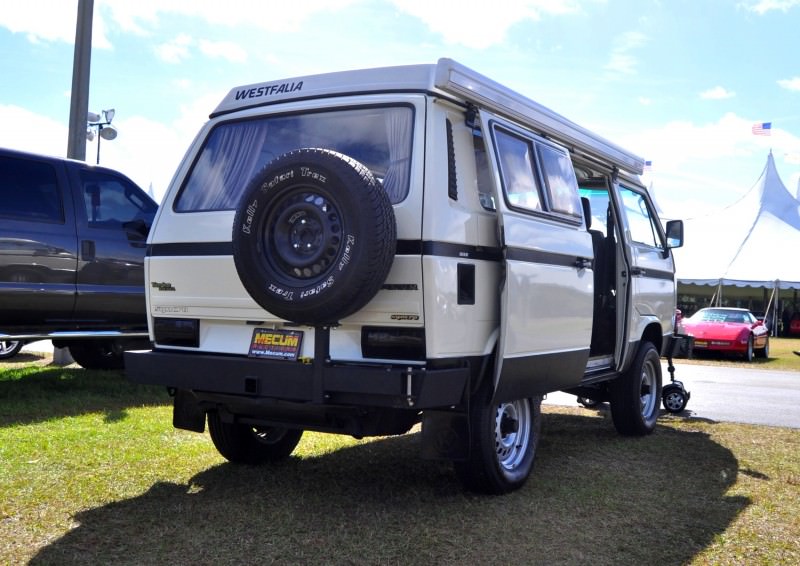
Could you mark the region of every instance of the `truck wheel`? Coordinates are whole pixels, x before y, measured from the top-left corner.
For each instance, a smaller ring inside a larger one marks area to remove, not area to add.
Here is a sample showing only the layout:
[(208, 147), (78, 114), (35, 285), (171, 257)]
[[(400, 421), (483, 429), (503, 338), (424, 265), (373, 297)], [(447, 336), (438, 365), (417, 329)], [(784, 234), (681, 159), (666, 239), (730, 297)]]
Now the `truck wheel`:
[(8, 359), (13, 357), (18, 354), (24, 345), (24, 341), (0, 341), (0, 359)]
[(541, 398), (522, 399), (510, 402), (492, 403), (493, 380), (487, 379), (470, 402), (469, 416), (470, 424), (470, 437), (469, 458), (465, 461), (454, 462), (455, 471), (464, 487), (473, 491), (492, 494), (502, 494), (521, 488), (531, 473), (541, 433)]
[(245, 424), (223, 422), (217, 411), (209, 411), (208, 416), (208, 423), (210, 436), (219, 453), (229, 461), (238, 464), (259, 465), (283, 460), (288, 458), (301, 439), (303, 431), (273, 427), (257, 427)]
[(69, 343), (68, 347), (70, 354), (75, 362), (85, 369), (100, 370), (110, 370), (123, 369), (124, 365), (123, 351), (116, 344), (113, 340), (84, 340)]
[(612, 419), (617, 430), (621, 434), (629, 436), (642, 436), (653, 432), (659, 413), (662, 380), (660, 358), (655, 346), (650, 342), (643, 342), (630, 368), (610, 384), (610, 396)]
[(241, 282), (252, 298), (264, 309), (281, 318), (302, 324), (321, 324), (334, 323), (363, 307), (380, 289), (393, 262), (396, 246), (396, 228), (393, 208), (388, 196), (366, 166), (344, 155), (326, 149), (302, 149), (287, 153), (275, 159), (252, 179), (235, 214), (232, 236), (234, 262)]

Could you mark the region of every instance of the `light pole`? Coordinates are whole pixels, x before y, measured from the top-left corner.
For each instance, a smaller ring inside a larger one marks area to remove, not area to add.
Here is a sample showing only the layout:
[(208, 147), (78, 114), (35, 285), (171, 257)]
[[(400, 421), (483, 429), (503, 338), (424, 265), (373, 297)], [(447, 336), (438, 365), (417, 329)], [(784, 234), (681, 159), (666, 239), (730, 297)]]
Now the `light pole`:
[(97, 128), (97, 152), (96, 163), (99, 164), (100, 154), (100, 139), (112, 140), (116, 138), (118, 133), (115, 127), (111, 125), (115, 112), (114, 108), (106, 110), (102, 110), (102, 121), (100, 115), (92, 112), (87, 112), (87, 126), (86, 137), (89, 141), (93, 141), (95, 134), (94, 128)]

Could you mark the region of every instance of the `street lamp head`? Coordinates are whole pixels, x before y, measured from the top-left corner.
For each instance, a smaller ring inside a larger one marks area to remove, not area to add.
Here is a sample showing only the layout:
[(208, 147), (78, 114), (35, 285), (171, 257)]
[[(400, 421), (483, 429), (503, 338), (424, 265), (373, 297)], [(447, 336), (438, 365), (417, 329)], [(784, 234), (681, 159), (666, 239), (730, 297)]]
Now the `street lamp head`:
[(101, 116), (96, 113), (90, 111), (88, 112), (87, 113), (87, 121), (90, 122), (98, 122), (100, 121), (100, 117)]
[(108, 125), (100, 127), (99, 132), (100, 137), (104, 139), (109, 141), (114, 139), (117, 137), (118, 133), (116, 129), (113, 125)]
[(86, 137), (89, 142), (93, 141), (95, 137), (95, 133), (93, 128), (88, 128), (86, 133)]
[(115, 109), (111, 108), (113, 109), (103, 110), (103, 114), (105, 117), (105, 121), (109, 123), (112, 121), (115, 115)]

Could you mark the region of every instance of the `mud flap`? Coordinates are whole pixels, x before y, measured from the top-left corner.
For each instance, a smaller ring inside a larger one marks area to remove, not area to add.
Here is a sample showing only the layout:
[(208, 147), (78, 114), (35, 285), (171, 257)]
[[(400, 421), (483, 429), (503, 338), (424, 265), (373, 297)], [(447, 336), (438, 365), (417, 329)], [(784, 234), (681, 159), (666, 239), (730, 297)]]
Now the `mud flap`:
[(202, 433), (205, 429), (206, 414), (199, 406), (196, 397), (189, 391), (180, 389), (176, 391), (174, 398), (173, 417), (173, 426), (176, 428)]
[(436, 460), (446, 459), (451, 460), (466, 460), (469, 456), (469, 422), (467, 414), (449, 411), (433, 411), (427, 410), (423, 413), (422, 424), (422, 444), (421, 455), (423, 459)]

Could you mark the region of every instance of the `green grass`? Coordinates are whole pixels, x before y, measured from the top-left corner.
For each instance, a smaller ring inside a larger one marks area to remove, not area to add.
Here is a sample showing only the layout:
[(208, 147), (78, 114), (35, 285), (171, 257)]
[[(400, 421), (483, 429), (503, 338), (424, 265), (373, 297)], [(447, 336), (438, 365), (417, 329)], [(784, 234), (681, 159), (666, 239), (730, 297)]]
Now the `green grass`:
[(533, 476), (522, 490), (503, 497), (476, 496), (462, 491), (447, 463), (419, 459), (419, 434), (363, 440), (307, 432), (291, 460), (272, 467), (257, 468), (229, 465), (217, 454), (207, 436), (173, 429), (168, 397), (161, 389), (132, 386), (118, 373), (47, 366), (48, 359), (27, 355), (20, 364), (0, 363), (0, 564), (577, 564), (800, 564), (800, 430), (712, 422), (663, 415), (654, 435), (640, 439), (618, 437), (607, 415), (579, 408), (545, 406), (543, 436)]

